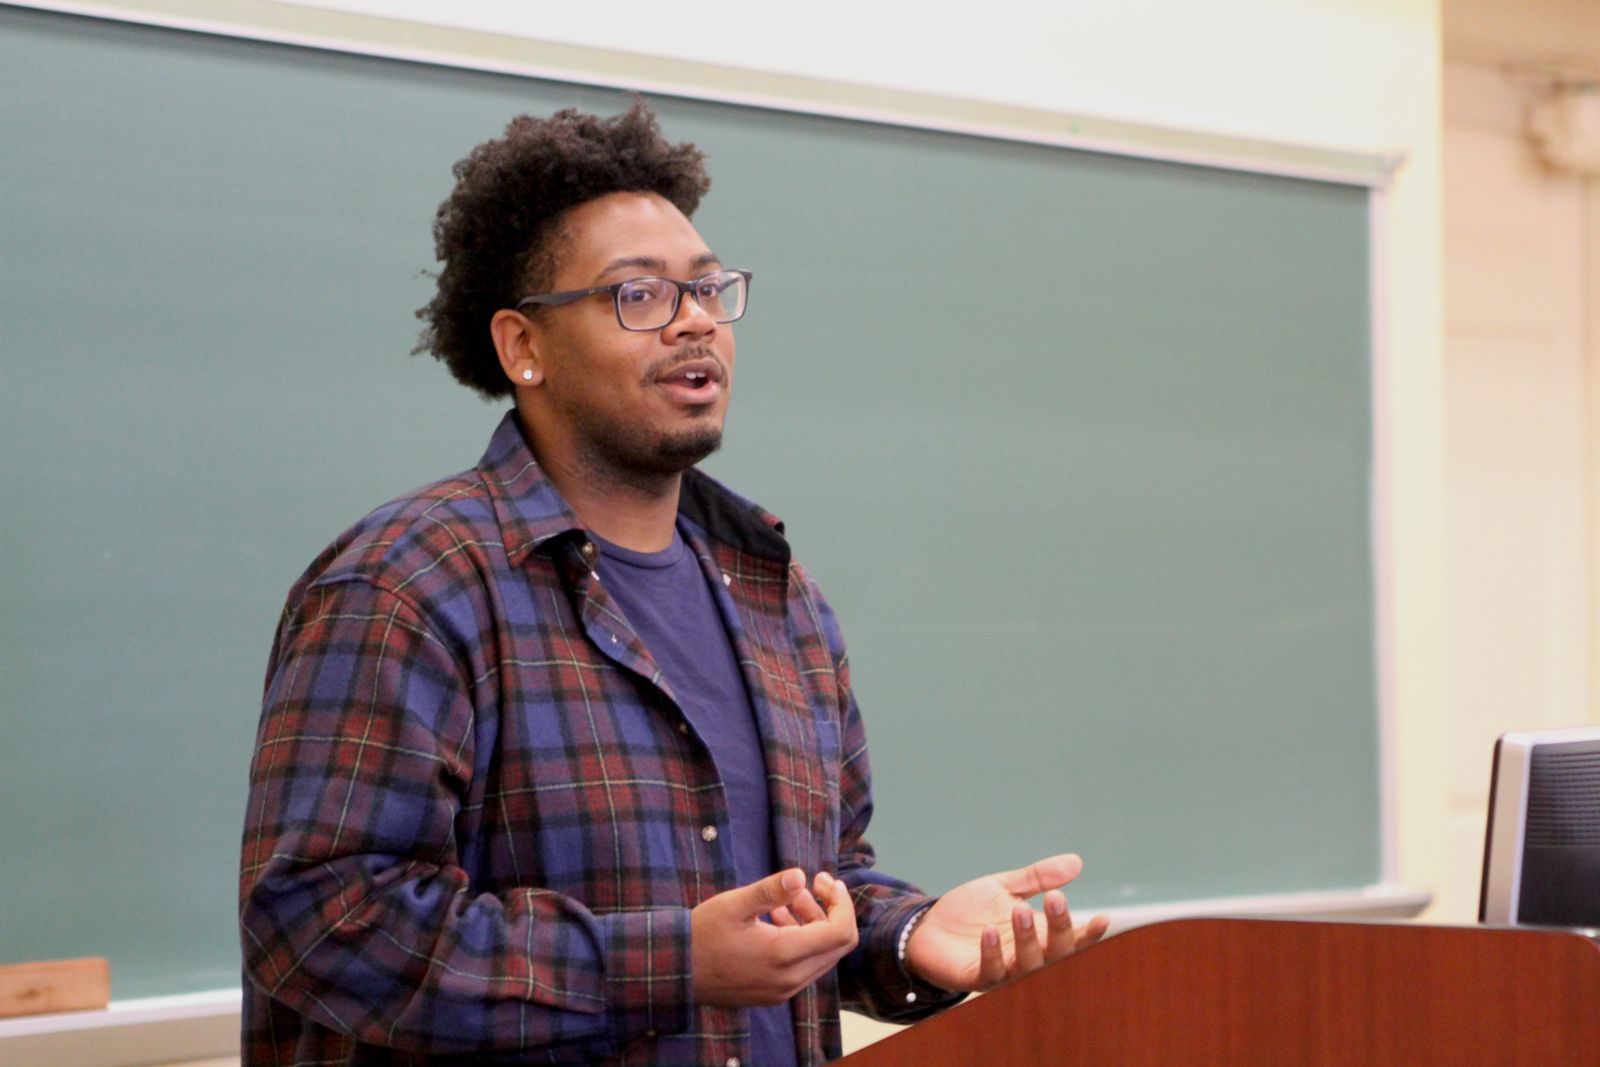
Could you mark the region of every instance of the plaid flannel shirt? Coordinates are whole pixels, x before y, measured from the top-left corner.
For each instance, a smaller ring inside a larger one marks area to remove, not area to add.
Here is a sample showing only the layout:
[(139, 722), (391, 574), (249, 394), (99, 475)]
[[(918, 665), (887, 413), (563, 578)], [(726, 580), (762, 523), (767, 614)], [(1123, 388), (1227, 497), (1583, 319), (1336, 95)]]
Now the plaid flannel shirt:
[[(383, 506), (327, 547), (291, 590), (271, 655), (244, 833), (240, 883), (245, 987), (243, 1050), (245, 1065), (509, 1063), (728, 1064), (749, 1058), (745, 1012), (695, 1004), (691, 994), (689, 908), (735, 885), (724, 794), (713, 763), (649, 654), (593, 574), (594, 548), (534, 459), (512, 414), (506, 415), (478, 467)], [(680, 508), (720, 604), (757, 714), (767, 768), (775, 851), (781, 865), (834, 872), (852, 888), (862, 943), (837, 969), (793, 999), (798, 1062), (811, 1065), (838, 1056), (840, 1003), (875, 1017), (910, 1022), (957, 1000), (911, 981), (895, 958), (897, 935), (928, 898), (873, 869), (873, 852), (862, 836), (872, 810), (865, 742), (835, 618), (783, 540), (781, 523), (695, 470), (685, 474)]]

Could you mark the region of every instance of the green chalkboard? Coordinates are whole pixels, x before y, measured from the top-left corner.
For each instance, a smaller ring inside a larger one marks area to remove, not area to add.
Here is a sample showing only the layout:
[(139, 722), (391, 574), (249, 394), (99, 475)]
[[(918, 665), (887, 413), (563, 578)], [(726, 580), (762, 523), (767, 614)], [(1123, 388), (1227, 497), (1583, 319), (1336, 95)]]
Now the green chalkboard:
[[(779, 514), (842, 617), (874, 751), (881, 864), (932, 889), (1068, 847), (1090, 861), (1074, 902), (1106, 906), (1371, 885), (1381, 876), (1370, 483), (1369, 193), (1355, 188), (694, 101), (659, 99), (664, 129), (707, 150), (716, 184), (696, 222), (726, 261), (757, 272), (726, 447), (711, 469)], [(458, 388), (432, 359), (408, 357), (433, 264), (429, 226), (455, 161), (521, 111), (625, 106), (615, 91), (0, 8), (0, 823), (0, 960), (108, 954), (117, 998), (227, 987), (239, 981), (233, 921), (238, 834), (265, 657), (283, 595), (302, 567), (342, 528), (383, 499), (475, 462), (500, 411)]]

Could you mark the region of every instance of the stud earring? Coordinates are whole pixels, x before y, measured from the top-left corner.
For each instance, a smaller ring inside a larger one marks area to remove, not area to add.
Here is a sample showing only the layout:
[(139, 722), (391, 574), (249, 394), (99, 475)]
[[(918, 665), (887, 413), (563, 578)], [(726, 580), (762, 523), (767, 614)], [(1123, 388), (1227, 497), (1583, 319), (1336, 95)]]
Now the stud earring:
[(521, 377), (526, 381), (531, 381), (534, 376), (534, 372), (530, 369), (523, 369)]

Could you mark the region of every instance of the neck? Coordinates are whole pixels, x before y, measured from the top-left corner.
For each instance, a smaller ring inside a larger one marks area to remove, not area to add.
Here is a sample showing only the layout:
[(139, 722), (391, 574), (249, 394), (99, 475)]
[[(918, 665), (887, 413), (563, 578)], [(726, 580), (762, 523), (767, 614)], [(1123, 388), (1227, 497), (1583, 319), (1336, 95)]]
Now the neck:
[(625, 472), (616, 470), (598, 457), (559, 447), (556, 442), (544, 439), (534, 428), (536, 424), (524, 417), (520, 419), (525, 437), (544, 472), (583, 526), (611, 543), (634, 551), (653, 552), (667, 548), (673, 541), (681, 483), (681, 473)]

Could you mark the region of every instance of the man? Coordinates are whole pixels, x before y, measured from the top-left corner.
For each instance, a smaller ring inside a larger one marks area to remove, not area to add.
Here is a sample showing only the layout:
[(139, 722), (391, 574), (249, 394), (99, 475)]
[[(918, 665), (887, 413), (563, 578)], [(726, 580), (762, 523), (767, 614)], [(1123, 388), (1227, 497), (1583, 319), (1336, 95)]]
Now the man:
[[(478, 467), (382, 506), (327, 548), (292, 589), (273, 649), (251, 782), (241, 873), (247, 1064), (596, 1063), (815, 1064), (838, 1055), (840, 1003), (881, 1018), (909, 1022), (1098, 939), (1104, 920), (1074, 929), (1060, 889), (1082, 866), (1072, 855), (973, 881), (935, 901), (877, 870), (863, 834), (871, 808), (866, 750), (838, 625), (772, 518), (693, 468), (719, 445), (736, 363), (732, 324), (745, 310), (750, 275), (725, 267), (688, 220), (709, 185), (698, 150), (665, 142), (643, 104), (610, 121), (565, 110), (547, 121), (523, 116), (456, 166), (457, 186), (437, 216), (438, 294), (424, 310), (424, 344), (468, 387), (514, 401)], [(1045, 891), (1040, 917), (1024, 900)]]

